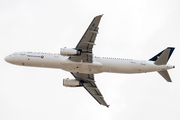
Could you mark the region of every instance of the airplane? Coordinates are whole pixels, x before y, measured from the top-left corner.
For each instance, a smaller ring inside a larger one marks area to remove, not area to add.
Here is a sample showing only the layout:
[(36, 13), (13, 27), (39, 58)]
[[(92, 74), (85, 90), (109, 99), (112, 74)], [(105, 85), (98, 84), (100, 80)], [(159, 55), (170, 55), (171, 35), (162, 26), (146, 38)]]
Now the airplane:
[(175, 68), (175, 66), (167, 64), (167, 63), (173, 52), (175, 48), (173, 47), (168, 47), (153, 57), (148, 60), (142, 60), (126, 59), (118, 58), (96, 57), (94, 56), (92, 50), (95, 44), (95, 40), (98, 33), (99, 23), (103, 15), (99, 15), (94, 18), (87, 29), (84, 34), (75, 48), (61, 48), (60, 53), (54, 53), (56, 54), (51, 53), (35, 52), (16, 52), (11, 54), (4, 58), (6, 62), (17, 65), (26, 66), (38, 67), (51, 68), (55, 68), (64, 70), (70, 72), (74, 77), (74, 79), (63, 79), (63, 86), (70, 87), (84, 87), (99, 104), (109, 107), (100, 91), (97, 86), (94, 79), (94, 74), (105, 72), (116, 73), (125, 73), (129, 74), (134, 73), (143, 73), (156, 71), (168, 82), (172, 82), (167, 70)]

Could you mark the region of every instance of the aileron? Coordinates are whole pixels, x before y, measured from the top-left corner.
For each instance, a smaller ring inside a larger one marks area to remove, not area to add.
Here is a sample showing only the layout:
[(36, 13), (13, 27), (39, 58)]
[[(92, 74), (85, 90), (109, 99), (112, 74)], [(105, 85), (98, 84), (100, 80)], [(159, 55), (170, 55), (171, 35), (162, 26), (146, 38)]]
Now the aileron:
[(103, 105), (108, 106), (104, 99), (104, 98), (98, 88), (96, 84), (95, 85), (94, 76), (93, 74), (89, 74), (75, 73), (71, 73), (76, 79), (83, 82), (83, 87), (90, 93), (93, 98), (94, 96), (94, 98), (99, 104)]
[[(84, 53), (79, 56), (73, 57), (69, 57), (69, 59), (73, 61), (78, 62), (81, 60), (84, 60), (82, 61), (92, 63), (92, 49), (95, 44), (94, 41), (95, 43), (95, 39), (98, 33), (98, 29), (100, 28), (98, 28), (100, 20), (102, 16), (100, 15), (101, 16), (96, 16), (91, 23), (84, 34), (79, 42), (76, 47), (77, 50), (84, 51), (82, 52)], [(86, 55), (87, 59), (84, 59), (85, 56), (83, 55)]]

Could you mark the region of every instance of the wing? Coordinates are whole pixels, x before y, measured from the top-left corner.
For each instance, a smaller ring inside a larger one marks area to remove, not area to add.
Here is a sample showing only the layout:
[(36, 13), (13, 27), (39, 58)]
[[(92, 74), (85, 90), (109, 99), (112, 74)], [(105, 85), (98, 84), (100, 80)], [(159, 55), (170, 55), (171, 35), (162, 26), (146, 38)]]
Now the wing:
[(73, 56), (68, 58), (71, 60), (77, 62), (82, 62), (80, 61), (92, 63), (93, 62), (92, 59), (92, 50), (95, 40), (96, 36), (98, 32), (98, 28), (100, 20), (102, 16), (103, 15), (98, 15), (100, 16), (96, 16), (93, 20), (84, 34), (79, 42), (76, 47), (76, 49), (81, 51), (81, 55), (79, 56)]
[(95, 83), (94, 79), (94, 75), (92, 74), (87, 74), (77, 73), (73, 73), (71, 72), (72, 75), (78, 80), (83, 82), (83, 86), (94, 98), (99, 104), (109, 107), (105, 101), (101, 93)]

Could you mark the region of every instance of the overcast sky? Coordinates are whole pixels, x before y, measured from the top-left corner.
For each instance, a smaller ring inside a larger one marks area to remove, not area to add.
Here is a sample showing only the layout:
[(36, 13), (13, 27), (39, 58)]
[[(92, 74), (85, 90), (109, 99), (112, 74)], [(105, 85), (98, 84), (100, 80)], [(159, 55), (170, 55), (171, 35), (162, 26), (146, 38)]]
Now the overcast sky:
[[(180, 120), (180, 80), (178, 75), (180, 70), (179, 68), (180, 38), (180, 0), (130, 0), (126, 1), (122, 0), (68, 0), (1, 0), (0, 3), (0, 78), (0, 120), (72, 120), (70, 119), (87, 120), (97, 119), (106, 120)], [(175, 51), (168, 62), (177, 67), (173, 70), (169, 70), (173, 83), (166, 82), (159, 74), (155, 72), (143, 74), (123, 74), (103, 73), (95, 75), (96, 83), (108, 104), (110, 104), (110, 109), (98, 104), (84, 88), (67, 88), (62, 85), (63, 78), (74, 78), (71, 74), (65, 71), (58, 69), (52, 69), (25, 67), (13, 65), (5, 62), (4, 57), (16, 51), (30, 51), (58, 53), (61, 47), (74, 48), (77, 44), (94, 17), (104, 13), (99, 26), (99, 33), (96, 39), (96, 45), (93, 51), (96, 56), (127, 58), (147, 60), (155, 55), (167, 47), (176, 47)]]

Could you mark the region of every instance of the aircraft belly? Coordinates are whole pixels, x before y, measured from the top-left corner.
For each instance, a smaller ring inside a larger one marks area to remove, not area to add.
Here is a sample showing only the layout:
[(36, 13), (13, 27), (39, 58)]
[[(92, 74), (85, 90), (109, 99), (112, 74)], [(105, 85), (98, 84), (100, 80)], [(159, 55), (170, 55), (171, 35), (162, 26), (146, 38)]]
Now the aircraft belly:
[(104, 66), (100, 69), (102, 72), (106, 72), (121, 73), (139, 73), (141, 72), (141, 68), (139, 68), (140, 64), (140, 63), (139, 61), (125, 60), (118, 60), (114, 59), (116, 60), (100, 60), (100, 61), (103, 65)]
[(71, 63), (67, 64), (63, 64), (64, 68), (63, 66), (63, 70), (70, 71), (68, 72), (80, 73), (84, 73), (91, 74), (100, 73), (99, 68), (99, 66), (92, 65), (82, 64), (84, 65), (80, 64), (74, 64)]
[(62, 69), (66, 71), (77, 73), (83, 73), (90, 74), (101, 73), (101, 71), (99, 70), (102, 66), (103, 65), (97, 62), (90, 63), (80, 62), (74, 62), (68, 59), (65, 59), (61, 61), (61, 63), (63, 66), (63, 68)]

